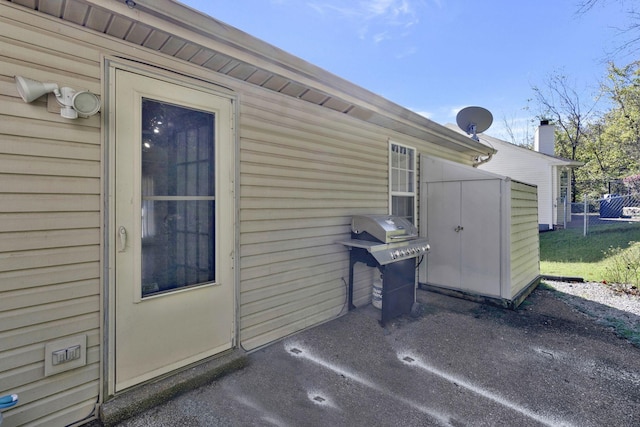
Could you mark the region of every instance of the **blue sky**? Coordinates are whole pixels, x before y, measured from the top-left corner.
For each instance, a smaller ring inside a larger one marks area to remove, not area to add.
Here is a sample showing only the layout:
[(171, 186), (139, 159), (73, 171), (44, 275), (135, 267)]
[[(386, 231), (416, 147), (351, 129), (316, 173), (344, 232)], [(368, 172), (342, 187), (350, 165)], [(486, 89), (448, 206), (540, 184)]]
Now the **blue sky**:
[[(441, 124), (454, 123), (457, 111), (466, 106), (479, 105), (493, 112), (494, 123), (486, 133), (510, 141), (505, 129), (505, 122), (522, 139), (538, 111), (535, 103), (529, 102), (533, 97), (532, 85), (543, 86), (545, 77), (560, 71), (586, 97), (592, 96), (605, 75), (608, 56), (625, 39), (620, 30), (628, 25), (628, 9), (633, 1), (611, 0), (582, 15), (577, 14), (579, 0), (235, 0), (180, 0), (185, 4), (308, 61), (405, 107), (424, 115)], [(618, 65), (624, 65), (636, 58), (627, 55), (613, 57)]]

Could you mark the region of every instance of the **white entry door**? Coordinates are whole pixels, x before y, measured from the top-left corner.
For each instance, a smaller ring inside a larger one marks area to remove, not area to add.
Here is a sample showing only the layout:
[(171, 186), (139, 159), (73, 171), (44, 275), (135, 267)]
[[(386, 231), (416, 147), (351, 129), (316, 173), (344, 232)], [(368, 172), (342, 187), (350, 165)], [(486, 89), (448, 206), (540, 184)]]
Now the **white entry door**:
[(230, 99), (201, 90), (118, 69), (115, 74), (115, 167), (113, 237), (115, 321), (114, 345), (115, 391), (121, 390), (229, 349), (234, 345), (235, 315), (235, 295), (233, 270), (234, 238), (234, 202), (233, 198), (234, 156), (232, 133), (232, 103)]

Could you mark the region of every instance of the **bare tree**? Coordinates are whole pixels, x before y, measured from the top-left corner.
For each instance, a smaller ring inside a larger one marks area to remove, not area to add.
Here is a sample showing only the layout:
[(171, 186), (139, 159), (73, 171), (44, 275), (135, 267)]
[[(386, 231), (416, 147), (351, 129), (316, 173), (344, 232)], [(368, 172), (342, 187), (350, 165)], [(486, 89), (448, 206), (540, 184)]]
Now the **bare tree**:
[[(590, 120), (594, 119), (598, 98), (594, 98), (587, 102), (582, 94), (570, 83), (565, 75), (555, 72), (546, 78), (542, 87), (532, 86), (540, 111), (540, 118), (549, 119), (559, 127), (558, 145), (556, 149), (556, 154), (575, 160), (577, 151), (586, 135), (587, 127)], [(575, 176), (573, 168), (571, 177), (573, 191), (572, 198), (575, 202)]]
[[(576, 160), (576, 150), (582, 140), (588, 120), (593, 116), (598, 99), (585, 106), (582, 96), (568, 80), (567, 76), (556, 72), (545, 79), (543, 87), (533, 86), (532, 89), (541, 110), (540, 117), (550, 119), (560, 128), (565, 140), (570, 144), (571, 160)], [(566, 150), (563, 150), (563, 155), (567, 156)]]
[[(529, 149), (533, 149), (533, 138), (532, 125), (533, 121), (529, 118), (518, 118), (514, 116), (510, 118), (504, 115), (502, 120), (505, 132), (508, 136), (509, 140), (512, 144), (524, 147)], [(528, 111), (528, 108), (524, 109)]]
[(616, 28), (623, 39), (619, 46), (616, 48), (614, 53), (620, 53), (625, 51), (629, 54), (637, 53), (640, 49), (640, 12), (637, 8), (636, 0), (584, 0), (578, 3), (577, 15), (582, 15), (588, 13), (598, 4), (605, 6), (614, 3), (618, 4), (620, 8), (625, 8), (629, 19), (628, 24), (624, 27), (620, 28)]

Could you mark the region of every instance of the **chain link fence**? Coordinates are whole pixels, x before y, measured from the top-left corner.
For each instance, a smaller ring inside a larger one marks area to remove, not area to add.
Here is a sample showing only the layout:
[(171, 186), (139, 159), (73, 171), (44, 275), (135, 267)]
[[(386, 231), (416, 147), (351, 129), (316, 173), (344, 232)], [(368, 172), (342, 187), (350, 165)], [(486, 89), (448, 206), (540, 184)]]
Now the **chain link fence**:
[(569, 203), (564, 197), (559, 199), (557, 203), (558, 215), (558, 225), (562, 228), (581, 228), (585, 237), (593, 230), (603, 229), (608, 226), (640, 223), (640, 193), (623, 195), (609, 194), (599, 199), (591, 199), (586, 196), (582, 202)]

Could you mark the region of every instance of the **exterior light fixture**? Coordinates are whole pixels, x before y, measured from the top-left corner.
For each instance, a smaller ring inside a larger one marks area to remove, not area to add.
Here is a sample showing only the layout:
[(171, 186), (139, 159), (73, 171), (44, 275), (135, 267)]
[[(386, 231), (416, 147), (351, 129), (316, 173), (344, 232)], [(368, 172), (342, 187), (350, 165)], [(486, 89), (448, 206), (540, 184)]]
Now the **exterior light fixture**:
[(29, 103), (46, 94), (53, 92), (61, 109), (60, 113), (62, 117), (70, 119), (75, 119), (79, 117), (89, 117), (96, 114), (100, 109), (100, 98), (96, 95), (88, 91), (77, 91), (69, 87), (65, 87), (59, 88), (57, 84), (53, 83), (45, 83), (19, 76), (15, 76), (15, 80), (18, 91), (23, 100), (27, 103)]

